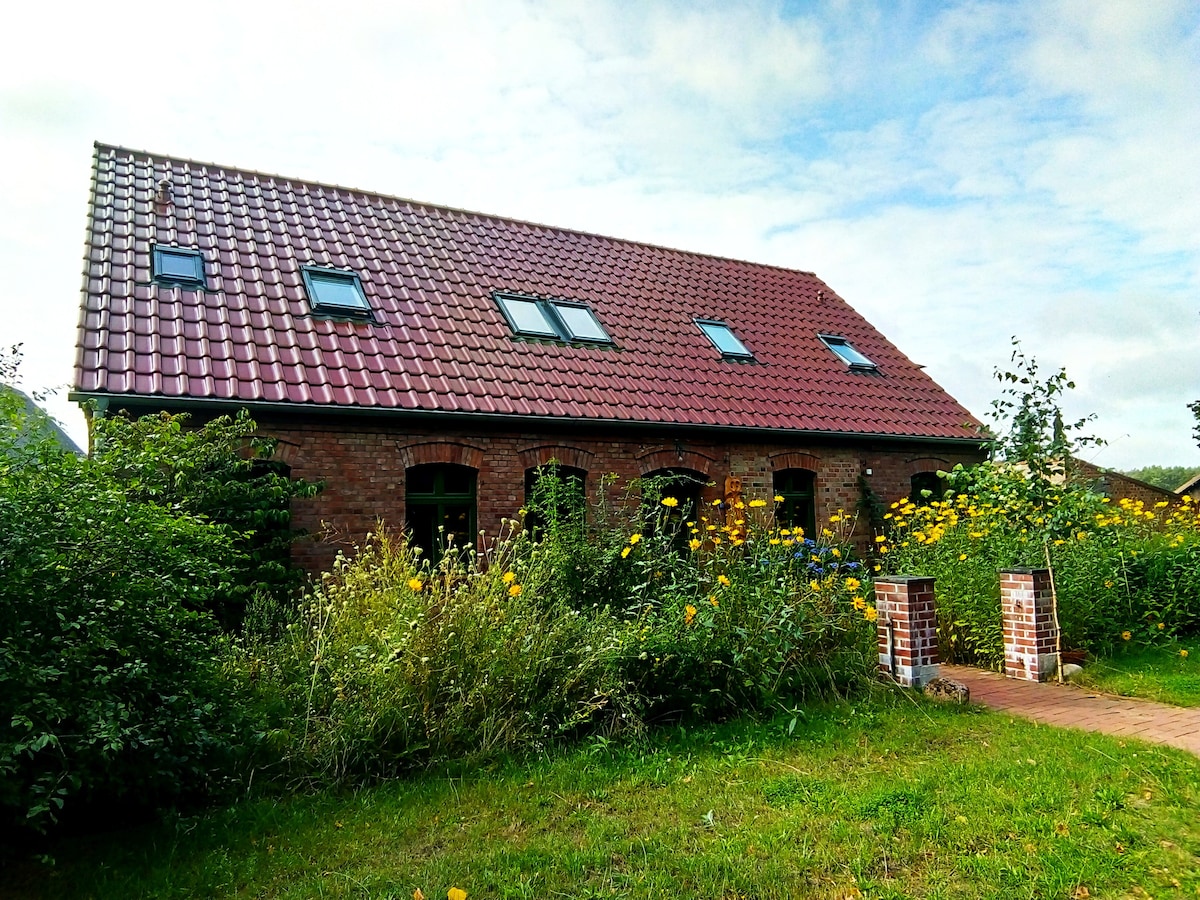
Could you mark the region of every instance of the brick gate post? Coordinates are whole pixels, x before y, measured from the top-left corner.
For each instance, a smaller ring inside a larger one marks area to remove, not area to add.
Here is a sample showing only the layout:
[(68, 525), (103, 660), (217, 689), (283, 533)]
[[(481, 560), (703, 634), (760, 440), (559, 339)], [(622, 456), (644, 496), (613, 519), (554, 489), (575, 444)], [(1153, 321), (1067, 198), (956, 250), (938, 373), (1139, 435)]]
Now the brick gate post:
[(1010, 569), (1000, 571), (1000, 586), (1004, 636), (1005, 674), (1011, 677), (1034, 681), (1046, 681), (1055, 671), (1057, 662), (1056, 651), (1058, 636), (1054, 623), (1052, 582), (1049, 569)]
[(896, 576), (877, 579), (874, 584), (878, 632), (879, 672), (881, 677), (892, 678), (899, 684), (920, 687), (939, 676), (939, 663), (933, 578)]

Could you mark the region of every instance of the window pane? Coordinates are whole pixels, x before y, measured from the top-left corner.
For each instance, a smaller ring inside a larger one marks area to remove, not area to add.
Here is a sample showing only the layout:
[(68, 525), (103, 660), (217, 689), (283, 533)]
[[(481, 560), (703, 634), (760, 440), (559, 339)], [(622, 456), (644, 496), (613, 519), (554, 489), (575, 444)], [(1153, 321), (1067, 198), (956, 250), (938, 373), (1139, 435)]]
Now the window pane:
[(516, 332), (520, 333), (542, 335), (552, 337), (559, 337), (558, 333), (546, 317), (538, 301), (504, 297), (498, 299)]
[(475, 470), (465, 466), (452, 465), (441, 466), (443, 478), (443, 493), (450, 495), (473, 495), (475, 483)]
[(158, 275), (163, 276), (197, 281), (202, 280), (202, 261), (198, 254), (175, 252), (164, 249), (158, 249)]
[(871, 360), (860, 353), (844, 339), (836, 338), (823, 338), (828, 347), (849, 365), (874, 368), (875, 364)]
[(421, 465), (409, 468), (406, 473), (406, 485), (408, 494), (431, 495), (435, 493), (435, 480), (439, 465)]
[(590, 308), (557, 303), (553, 306), (566, 325), (571, 339), (600, 341), (609, 342), (610, 338)]
[(318, 306), (335, 307), (368, 310), (368, 305), (356, 279), (351, 276), (344, 276), (325, 273), (311, 272), (309, 276), (314, 296), (311, 301)]
[(748, 357), (752, 355), (742, 342), (735, 336), (727, 325), (718, 323), (699, 322), (699, 326), (719, 350), (725, 355), (744, 356)]

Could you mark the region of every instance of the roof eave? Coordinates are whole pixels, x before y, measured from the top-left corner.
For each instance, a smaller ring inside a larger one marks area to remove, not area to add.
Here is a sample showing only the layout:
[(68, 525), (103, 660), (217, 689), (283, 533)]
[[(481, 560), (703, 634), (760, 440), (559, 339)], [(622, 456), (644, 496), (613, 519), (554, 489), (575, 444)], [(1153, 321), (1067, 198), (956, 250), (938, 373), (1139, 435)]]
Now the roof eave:
[(435, 410), (423, 410), (261, 401), (243, 401), (215, 398), (183, 398), (149, 395), (72, 391), (67, 399), (81, 404), (94, 400), (125, 407), (144, 407), (149, 409), (206, 410), (228, 412), (244, 409), (279, 415), (313, 415), (354, 418), (402, 418), (411, 420), (486, 424), (492, 426), (517, 423), (553, 426), (571, 425), (648, 431), (683, 430), (743, 436), (782, 436), (861, 441), (881, 441), (943, 445), (949, 447), (981, 449), (992, 442), (987, 435), (957, 437), (783, 428), (766, 426), (717, 425), (608, 418), (552, 416)]

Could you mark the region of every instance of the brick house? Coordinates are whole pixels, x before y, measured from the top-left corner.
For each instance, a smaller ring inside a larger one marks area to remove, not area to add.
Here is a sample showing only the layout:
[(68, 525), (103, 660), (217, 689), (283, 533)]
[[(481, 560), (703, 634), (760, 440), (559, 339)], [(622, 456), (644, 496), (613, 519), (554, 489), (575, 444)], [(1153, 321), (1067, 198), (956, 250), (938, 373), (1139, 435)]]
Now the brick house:
[[(325, 492), (293, 509), (296, 524), (315, 532), (324, 521), (357, 540), (381, 519), (431, 544), (441, 527), (464, 536), (496, 531), (522, 504), (536, 468), (554, 459), (594, 497), (605, 472), (627, 479), (660, 473), (690, 476), (677, 490), (690, 501), (783, 494), (782, 516), (810, 528), (840, 508), (854, 510), (867, 487), (886, 502), (908, 494), (935, 470), (982, 459), (978, 421), (812, 273), (706, 255), (96, 144), (73, 400), (90, 401), (99, 414), (167, 409), (205, 417), (247, 407), (264, 431), (281, 439), (279, 455), (295, 476), (325, 481)], [(328, 565), (335, 548), (315, 541), (297, 549), (301, 563), (313, 569)]]

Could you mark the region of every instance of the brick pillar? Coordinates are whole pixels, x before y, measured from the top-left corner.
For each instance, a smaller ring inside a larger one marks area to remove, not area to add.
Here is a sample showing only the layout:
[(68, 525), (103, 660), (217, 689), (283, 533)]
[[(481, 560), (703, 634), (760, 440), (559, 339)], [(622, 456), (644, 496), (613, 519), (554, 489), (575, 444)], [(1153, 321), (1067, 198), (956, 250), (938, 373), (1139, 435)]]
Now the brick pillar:
[(899, 684), (921, 686), (938, 676), (939, 668), (933, 577), (884, 577), (874, 582), (878, 628), (879, 670), (881, 677), (893, 677)]
[(1054, 673), (1057, 661), (1056, 648), (1058, 634), (1054, 625), (1053, 598), (1049, 569), (1011, 569), (1000, 571), (1001, 600), (1004, 634), (1005, 674), (1011, 677), (1034, 681), (1045, 681)]

